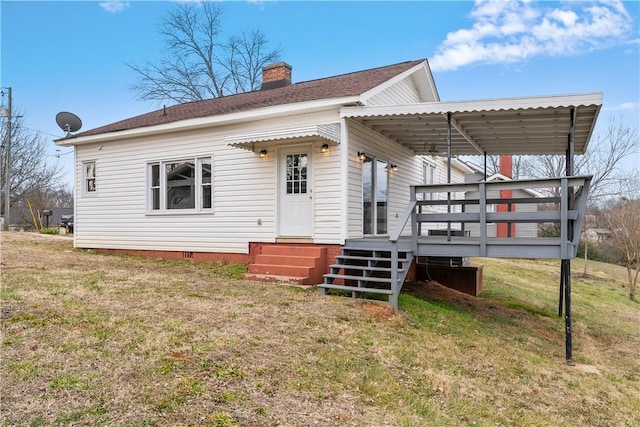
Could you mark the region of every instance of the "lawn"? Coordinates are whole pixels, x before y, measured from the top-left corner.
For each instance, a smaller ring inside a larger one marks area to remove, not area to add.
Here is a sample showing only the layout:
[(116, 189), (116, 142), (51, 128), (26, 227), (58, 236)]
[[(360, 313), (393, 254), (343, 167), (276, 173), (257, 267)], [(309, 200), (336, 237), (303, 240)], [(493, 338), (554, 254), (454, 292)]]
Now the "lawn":
[[(577, 426), (639, 426), (640, 418), (640, 303), (629, 301), (622, 268), (590, 262), (587, 278), (573, 278), (574, 367), (564, 362), (564, 319), (557, 316), (559, 261), (484, 259), (484, 290), (478, 299), (433, 284), (409, 283), (400, 298), (400, 313), (392, 313), (387, 306), (342, 297), (324, 296), (312, 289), (240, 280), (243, 266), (111, 256), (73, 249), (69, 237), (2, 232), (1, 309), (2, 331), (0, 419), (4, 425), (201, 426)], [(576, 273), (582, 274), (581, 260), (574, 261)]]

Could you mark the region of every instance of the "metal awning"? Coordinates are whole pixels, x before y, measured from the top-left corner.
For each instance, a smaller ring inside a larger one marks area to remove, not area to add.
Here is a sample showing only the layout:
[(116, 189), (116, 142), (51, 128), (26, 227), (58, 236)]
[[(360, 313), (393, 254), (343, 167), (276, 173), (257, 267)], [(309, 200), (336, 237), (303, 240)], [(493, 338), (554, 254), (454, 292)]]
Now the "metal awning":
[(446, 155), (448, 147), (448, 114), (451, 118), (451, 155), (506, 154), (527, 155), (566, 154), (572, 111), (574, 115), (574, 154), (584, 153), (593, 132), (602, 103), (602, 93), (587, 93), (587, 94), (510, 98), (447, 102), (432, 102), (406, 105), (346, 107), (341, 109), (341, 117), (355, 121), (422, 155), (437, 154)]
[(298, 142), (305, 141), (320, 141), (333, 145), (339, 144), (341, 132), (339, 123), (332, 123), (328, 124), (313, 125), (294, 127), (283, 129), (266, 130), (258, 132), (253, 132), (226, 136), (225, 142), (231, 146), (252, 151), (265, 146), (270, 146), (289, 143), (292, 141)]

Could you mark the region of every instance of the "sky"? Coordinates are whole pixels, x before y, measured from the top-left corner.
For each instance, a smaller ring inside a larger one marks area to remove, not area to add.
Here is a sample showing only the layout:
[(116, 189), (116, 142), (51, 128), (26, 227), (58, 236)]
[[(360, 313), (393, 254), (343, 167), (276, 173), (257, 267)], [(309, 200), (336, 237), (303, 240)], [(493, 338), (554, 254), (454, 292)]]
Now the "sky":
[[(259, 29), (266, 34), (272, 46), (282, 48), (281, 59), (291, 65), (293, 83), (419, 59), (428, 59), (442, 101), (597, 92), (603, 92), (604, 100), (596, 131), (606, 126), (608, 118), (615, 117), (631, 128), (640, 129), (640, 5), (639, 1), (476, 1), (374, 1), (224, 1), (223, 37)], [(53, 141), (65, 136), (54, 121), (59, 111), (73, 112), (81, 118), (83, 131), (157, 109), (160, 105), (137, 100), (132, 88), (138, 77), (128, 65), (159, 61), (165, 53), (164, 39), (157, 33), (162, 20), (179, 1), (14, 1), (0, 0), (0, 84), (3, 88), (2, 106), (7, 106), (7, 87), (12, 87), (14, 114), (23, 115), (23, 125), (47, 140), (47, 161), (60, 163), (65, 172), (64, 180), (71, 187), (73, 180), (73, 155), (71, 149), (56, 146)], [(625, 160), (624, 168), (640, 168), (640, 150), (639, 146), (637, 152)]]

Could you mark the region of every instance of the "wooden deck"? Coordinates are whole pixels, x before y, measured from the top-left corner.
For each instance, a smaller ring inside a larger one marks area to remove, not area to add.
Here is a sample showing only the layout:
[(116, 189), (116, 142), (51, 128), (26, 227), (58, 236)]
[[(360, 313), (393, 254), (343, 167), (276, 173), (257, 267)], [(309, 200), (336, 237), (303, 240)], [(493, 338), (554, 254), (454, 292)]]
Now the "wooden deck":
[[(368, 237), (347, 240), (343, 248), (343, 255), (318, 287), (323, 290), (334, 289), (351, 292), (354, 296), (369, 293), (383, 293), (389, 295), (389, 301), (397, 310), (397, 302), (407, 270), (406, 259), (418, 257), (452, 257), (538, 258), (570, 260), (576, 256), (591, 176), (546, 179), (411, 186), (410, 201), (390, 236)], [(559, 235), (555, 237), (487, 237), (487, 226), (493, 223), (506, 223), (509, 229), (515, 223), (556, 224)], [(533, 189), (540, 194), (550, 193), (558, 196), (490, 199), (486, 194), (515, 189)], [(517, 211), (493, 212), (494, 204), (525, 206), (535, 204), (535, 209)], [(477, 224), (477, 236), (465, 231), (466, 224)], [(389, 284), (383, 292), (380, 288), (380, 283)], [(385, 275), (381, 278), (380, 270), (385, 270)], [(355, 283), (343, 286), (336, 283)], [(439, 233), (430, 232), (435, 228)], [(357, 263), (350, 262), (357, 258)]]
[[(411, 186), (411, 199), (389, 240), (393, 246), (394, 242), (399, 245), (409, 236), (413, 253), (417, 256), (455, 256), (571, 259), (576, 256), (584, 215), (591, 176), (544, 179), (480, 182), (457, 184)], [(510, 226), (517, 223), (558, 224), (559, 233), (558, 237), (518, 237), (496, 238), (487, 236), (487, 226), (492, 223), (504, 223)], [(487, 198), (488, 193), (498, 193), (504, 190), (532, 190), (542, 194), (550, 192), (557, 193), (555, 197), (506, 198), (492, 199)], [(496, 204), (534, 207), (525, 211), (492, 212)], [(477, 224), (478, 236), (472, 236), (464, 231), (467, 224)], [(436, 227), (443, 235), (434, 236), (422, 231)], [(468, 212), (470, 206), (475, 208), (475, 212)]]
[[(561, 259), (561, 246), (559, 238), (487, 238), (483, 241), (478, 237), (465, 237), (453, 236), (448, 241), (446, 236), (419, 236), (417, 240), (417, 251), (413, 252), (414, 256), (455, 257), (480, 257), (503, 258), (538, 258)], [(349, 239), (346, 244), (353, 248), (360, 247), (391, 251), (393, 246), (388, 237), (367, 237), (359, 239)], [(413, 243), (411, 236), (401, 236), (397, 242), (399, 252), (407, 252), (412, 251)]]

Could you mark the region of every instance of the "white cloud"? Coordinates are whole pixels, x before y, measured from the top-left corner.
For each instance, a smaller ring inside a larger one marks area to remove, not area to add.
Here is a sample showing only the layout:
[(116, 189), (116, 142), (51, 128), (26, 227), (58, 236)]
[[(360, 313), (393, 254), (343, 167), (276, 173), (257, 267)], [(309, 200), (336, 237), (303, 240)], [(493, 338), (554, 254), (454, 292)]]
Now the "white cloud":
[(626, 111), (633, 110), (637, 109), (639, 106), (637, 102), (624, 102), (622, 103), (617, 105), (605, 107), (603, 107), (603, 110), (614, 111), (618, 111), (622, 110)]
[(99, 3), (99, 6), (108, 12), (113, 13), (118, 13), (123, 11), (127, 7), (129, 7), (129, 2), (118, 0), (107, 0), (107, 1)]
[(548, 55), (552, 56), (575, 55), (610, 46), (629, 43), (632, 33), (632, 19), (620, 0), (587, 2), (562, 2), (551, 8), (547, 2), (537, 3), (532, 1), (476, 0), (469, 17), (476, 22), (468, 29), (462, 29), (449, 33), (429, 62), (434, 71), (452, 70), (475, 63), (512, 63), (536, 56)]

